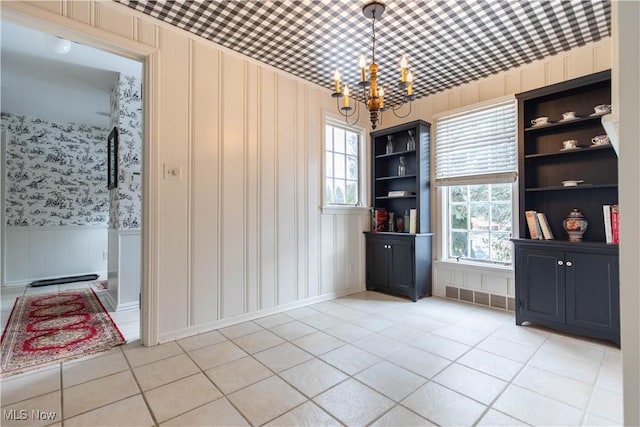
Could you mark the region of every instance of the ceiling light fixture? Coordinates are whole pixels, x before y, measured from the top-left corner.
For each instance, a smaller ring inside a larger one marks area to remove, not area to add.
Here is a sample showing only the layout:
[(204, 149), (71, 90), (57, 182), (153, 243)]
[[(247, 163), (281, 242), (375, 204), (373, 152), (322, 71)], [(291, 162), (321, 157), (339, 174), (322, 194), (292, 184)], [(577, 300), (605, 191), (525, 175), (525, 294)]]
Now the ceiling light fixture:
[[(385, 9), (385, 4), (379, 0), (366, 2), (362, 9), (362, 13), (366, 18), (371, 19), (372, 35), (372, 56), (369, 68), (369, 80), (367, 80), (366, 69), (366, 61), (364, 55), (360, 55), (359, 63), (360, 73), (360, 81), (354, 85), (363, 92), (359, 100), (358, 94), (352, 95), (348, 84), (343, 84), (345, 88), (341, 89), (340, 73), (337, 68), (334, 75), (335, 91), (332, 95), (336, 100), (338, 109), (344, 117), (347, 124), (355, 124), (359, 119), (359, 109), (358, 104), (361, 99), (367, 106), (370, 116), (371, 125), (374, 130), (381, 120), (382, 112), (388, 109), (384, 103), (385, 85), (378, 82), (378, 66), (375, 61), (375, 21), (381, 17)], [(413, 74), (408, 68), (408, 61), (405, 54), (400, 61), (401, 73), (400, 81), (397, 85), (402, 92), (400, 106), (390, 108), (395, 116), (401, 118), (407, 117), (411, 112), (411, 103), (415, 98), (413, 91)], [(398, 113), (405, 103), (409, 103), (409, 111), (402, 115)], [(351, 97), (355, 98), (355, 112), (350, 102)], [(349, 118), (355, 115), (356, 117), (353, 123), (349, 123)], [(393, 91), (393, 86), (386, 89)], [(342, 98), (342, 106), (340, 106), (340, 98)]]
[(50, 49), (54, 52), (60, 54), (65, 54), (69, 52), (71, 47), (71, 41), (52, 35), (47, 38), (47, 43)]

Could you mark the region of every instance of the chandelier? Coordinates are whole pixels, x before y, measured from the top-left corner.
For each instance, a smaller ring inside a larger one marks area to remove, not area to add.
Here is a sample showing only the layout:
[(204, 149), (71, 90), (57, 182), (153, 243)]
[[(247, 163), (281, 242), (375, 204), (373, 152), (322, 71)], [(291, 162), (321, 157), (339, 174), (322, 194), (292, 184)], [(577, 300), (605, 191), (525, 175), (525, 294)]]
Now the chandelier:
[[(340, 73), (337, 68), (334, 74), (335, 90), (332, 95), (336, 100), (338, 109), (348, 124), (353, 124), (359, 120), (359, 102), (362, 101), (366, 105), (370, 115), (371, 126), (374, 130), (381, 120), (382, 112), (388, 110), (384, 103), (385, 91), (385, 84), (378, 82), (378, 72), (379, 68), (375, 61), (375, 20), (381, 17), (385, 9), (384, 3), (375, 0), (366, 2), (362, 9), (362, 14), (371, 21), (372, 34), (371, 61), (369, 68), (369, 79), (367, 79), (365, 56), (361, 54), (359, 59), (360, 81), (355, 84), (356, 92), (352, 95), (348, 84), (344, 84), (344, 88), (341, 88)], [(411, 112), (411, 103), (415, 98), (413, 91), (413, 74), (408, 68), (408, 59), (403, 54), (400, 64), (400, 80), (396, 85), (401, 92), (401, 103), (396, 107), (390, 107), (396, 117), (403, 118), (408, 116)], [(409, 104), (408, 112), (402, 115), (398, 112), (405, 104)], [(393, 87), (386, 85), (387, 92), (393, 92)], [(351, 98), (354, 98), (355, 110), (351, 105)], [(355, 120), (351, 123), (349, 119), (355, 115)]]

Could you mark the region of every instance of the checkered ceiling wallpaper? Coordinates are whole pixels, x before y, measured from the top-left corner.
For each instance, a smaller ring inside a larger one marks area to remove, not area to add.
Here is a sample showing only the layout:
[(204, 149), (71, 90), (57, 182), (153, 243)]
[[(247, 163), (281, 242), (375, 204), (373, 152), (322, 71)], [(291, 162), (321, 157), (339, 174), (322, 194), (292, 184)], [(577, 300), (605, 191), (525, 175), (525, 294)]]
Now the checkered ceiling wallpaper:
[[(385, 1), (386, 9), (382, 17), (376, 20), (376, 61), (380, 67), (379, 78), (385, 85), (387, 105), (399, 100), (398, 91), (389, 96), (399, 78), (399, 60), (406, 53), (414, 78), (414, 94), (421, 97), (564, 51), (610, 35), (610, 4), (608, 0), (573, 1), (563, 0), (452, 0), (406, 1)], [(203, 37), (233, 50), (331, 90), (333, 86), (333, 74), (336, 68), (340, 70), (343, 83), (356, 83), (359, 79), (358, 57), (362, 53), (371, 61), (371, 21), (360, 13), (364, 1), (348, 0), (294, 0), (272, 1), (249, 0), (177, 1), (116, 0), (127, 6)]]

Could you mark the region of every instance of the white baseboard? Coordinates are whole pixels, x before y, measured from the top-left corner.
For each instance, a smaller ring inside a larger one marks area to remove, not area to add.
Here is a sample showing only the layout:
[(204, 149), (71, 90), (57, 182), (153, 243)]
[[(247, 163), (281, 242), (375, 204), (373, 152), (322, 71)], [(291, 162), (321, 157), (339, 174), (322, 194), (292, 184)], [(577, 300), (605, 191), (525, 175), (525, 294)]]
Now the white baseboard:
[(116, 308), (117, 304), (109, 292), (108, 291), (104, 293), (104, 296), (107, 307), (104, 307), (108, 310), (107, 311), (111, 312), (116, 311)]
[(51, 276), (43, 277), (39, 277), (6, 282), (3, 286), (12, 287), (22, 286), (24, 287), (28, 286), (31, 282), (41, 280), (54, 279), (72, 276), (76, 276), (94, 274), (98, 274), (99, 278), (95, 280), (101, 280), (106, 279), (107, 275), (107, 271), (102, 271), (100, 272), (77, 273), (66, 275)]
[(159, 339), (157, 344), (161, 344), (179, 339), (184, 338), (249, 321), (259, 318), (310, 305), (338, 298), (344, 296), (364, 291), (366, 290), (365, 286), (358, 286), (360, 287), (351, 288), (341, 291), (333, 292), (319, 296), (274, 307), (236, 316), (226, 319), (222, 319), (212, 322), (178, 330), (163, 334), (160, 334)]
[(135, 301), (134, 302), (130, 302), (125, 304), (119, 304), (115, 309), (116, 312), (124, 311), (128, 310), (139, 309), (139, 302)]

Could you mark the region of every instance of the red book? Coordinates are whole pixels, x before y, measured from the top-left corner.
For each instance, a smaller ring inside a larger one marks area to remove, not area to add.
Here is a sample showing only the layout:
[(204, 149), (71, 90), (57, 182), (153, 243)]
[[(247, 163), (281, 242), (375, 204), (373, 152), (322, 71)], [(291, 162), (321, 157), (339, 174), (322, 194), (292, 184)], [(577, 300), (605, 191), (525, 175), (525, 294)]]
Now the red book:
[(375, 227), (374, 231), (378, 232), (382, 232), (387, 231), (388, 213), (386, 209), (375, 209), (374, 214)]
[(619, 241), (619, 209), (618, 205), (612, 205), (611, 208), (611, 219), (612, 231), (613, 243), (618, 245)]

